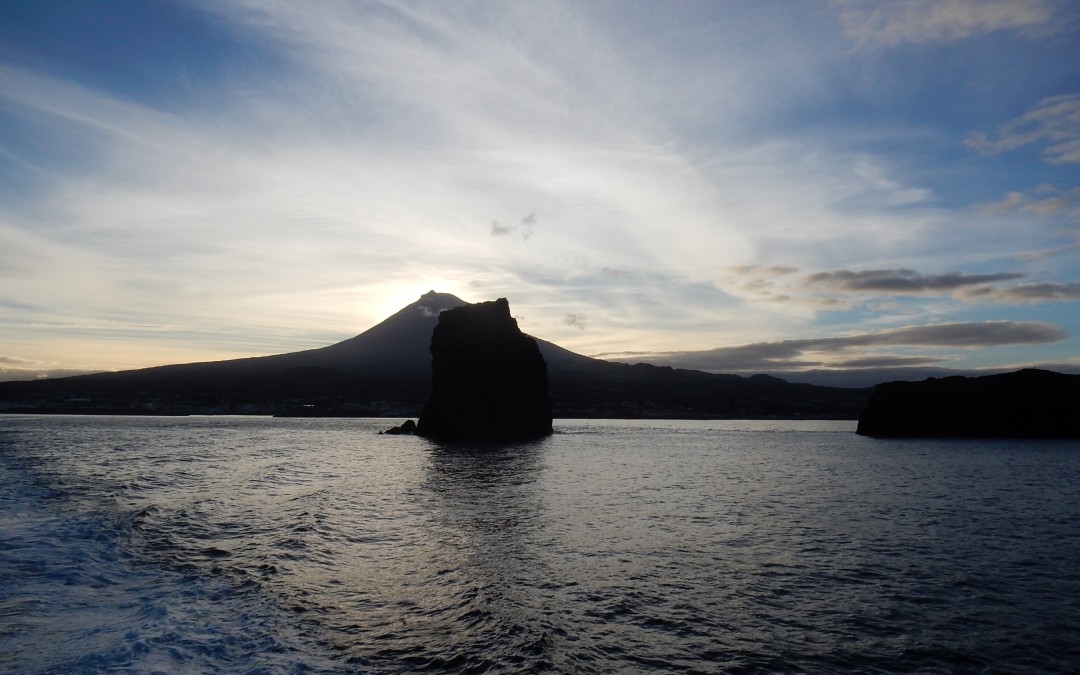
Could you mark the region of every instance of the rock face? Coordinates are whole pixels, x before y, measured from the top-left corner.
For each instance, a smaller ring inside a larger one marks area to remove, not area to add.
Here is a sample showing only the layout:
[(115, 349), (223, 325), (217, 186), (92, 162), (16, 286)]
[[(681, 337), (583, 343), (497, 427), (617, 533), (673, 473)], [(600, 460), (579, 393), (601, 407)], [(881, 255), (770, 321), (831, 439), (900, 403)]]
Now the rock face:
[(432, 391), (419, 419), (417, 434), (438, 440), (514, 440), (540, 437), (552, 433), (552, 414), (548, 394), (547, 366), (534, 339), (522, 333), (511, 316), (507, 300), (502, 298), (495, 301), (467, 305), (442, 312), (431, 337), (432, 371)]
[(1013, 438), (1080, 438), (1080, 375), (1068, 375), (1036, 369), (1027, 369), (1011, 373), (974, 378), (951, 377), (914, 382), (892, 382), (878, 385), (859, 420), (857, 434), (888, 437), (990, 437)]

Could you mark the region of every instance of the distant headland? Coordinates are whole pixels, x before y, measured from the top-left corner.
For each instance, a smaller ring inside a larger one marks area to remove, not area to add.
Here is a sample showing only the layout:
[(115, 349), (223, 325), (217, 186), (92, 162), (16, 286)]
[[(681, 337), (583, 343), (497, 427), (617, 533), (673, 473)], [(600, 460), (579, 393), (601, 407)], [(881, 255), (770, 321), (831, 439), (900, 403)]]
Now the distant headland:
[(1013, 438), (1080, 438), (1080, 375), (1068, 375), (1039, 369), (1025, 369), (1016, 372), (972, 378), (957, 376), (913, 382), (891, 382), (877, 386), (859, 420), (857, 433), (868, 436), (889, 437), (990, 437)]

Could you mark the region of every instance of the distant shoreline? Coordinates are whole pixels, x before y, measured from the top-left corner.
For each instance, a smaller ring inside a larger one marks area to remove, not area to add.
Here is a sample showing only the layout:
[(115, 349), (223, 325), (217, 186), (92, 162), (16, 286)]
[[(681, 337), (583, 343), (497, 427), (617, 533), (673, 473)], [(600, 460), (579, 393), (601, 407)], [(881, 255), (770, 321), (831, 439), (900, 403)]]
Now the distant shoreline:
[[(182, 412), (141, 411), (101, 409), (95, 410), (73, 410), (69, 409), (41, 410), (9, 409), (0, 411), (0, 415), (59, 416), (104, 417), (108, 416), (123, 417), (219, 417), (223, 418), (236, 417), (248, 417), (294, 419), (377, 419), (381, 420), (414, 418), (419, 415), (369, 415), (329, 414), (325, 415), (307, 414), (230, 413)], [(557, 416), (553, 419), (572, 420), (647, 420), (696, 421), (729, 420), (849, 421), (854, 422), (859, 421), (856, 417), (772, 416), (653, 416), (587, 416), (583, 415), (571, 416)]]

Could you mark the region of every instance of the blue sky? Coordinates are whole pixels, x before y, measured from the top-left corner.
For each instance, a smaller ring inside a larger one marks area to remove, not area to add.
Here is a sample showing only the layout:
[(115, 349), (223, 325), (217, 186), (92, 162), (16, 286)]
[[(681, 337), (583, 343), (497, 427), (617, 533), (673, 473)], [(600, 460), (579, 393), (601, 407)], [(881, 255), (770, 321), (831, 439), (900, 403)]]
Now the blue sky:
[(1080, 7), (1067, 0), (895, 0), (673, 2), (311, 2), (224, 0), (82, 2), (9, 0), (0, 7), (0, 377), (7, 379), (279, 353), (326, 345), (361, 332), (433, 288), (473, 302), (507, 296), (523, 330), (584, 354), (740, 373), (893, 366), (974, 369), (1042, 364), (1080, 369)]

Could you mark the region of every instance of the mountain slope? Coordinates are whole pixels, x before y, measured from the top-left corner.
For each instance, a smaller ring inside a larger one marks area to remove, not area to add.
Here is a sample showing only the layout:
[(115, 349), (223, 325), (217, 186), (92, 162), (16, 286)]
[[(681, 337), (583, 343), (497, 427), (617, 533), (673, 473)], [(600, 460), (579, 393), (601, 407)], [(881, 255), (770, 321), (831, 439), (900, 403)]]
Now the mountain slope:
[[(114, 412), (133, 408), (182, 411), (216, 406), (215, 410), (279, 412), (302, 404), (338, 414), (416, 414), (428, 395), (430, 379), (430, 340), (440, 312), (466, 303), (455, 296), (431, 291), (374, 327), (354, 337), (326, 347), (272, 356), (167, 366), (28, 382), (0, 382), (0, 401), (28, 403), (61, 411), (75, 398), (80, 404)], [(556, 416), (736, 417), (857, 417), (869, 392), (790, 383), (765, 376), (746, 378), (639, 364), (619, 364), (586, 357), (540, 339), (536, 340), (548, 366), (550, 391)]]

